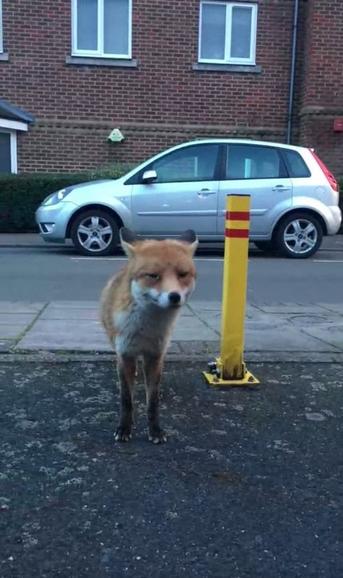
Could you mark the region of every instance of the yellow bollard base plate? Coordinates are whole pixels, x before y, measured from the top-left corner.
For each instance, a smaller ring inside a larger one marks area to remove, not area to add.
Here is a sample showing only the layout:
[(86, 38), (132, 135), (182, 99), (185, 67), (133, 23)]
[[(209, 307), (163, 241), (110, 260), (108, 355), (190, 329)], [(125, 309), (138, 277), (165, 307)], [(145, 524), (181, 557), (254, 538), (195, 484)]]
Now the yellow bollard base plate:
[(206, 372), (203, 372), (203, 376), (208, 383), (213, 386), (243, 386), (259, 384), (260, 382), (252, 373), (246, 370), (243, 379), (238, 379), (226, 380), (214, 374)]

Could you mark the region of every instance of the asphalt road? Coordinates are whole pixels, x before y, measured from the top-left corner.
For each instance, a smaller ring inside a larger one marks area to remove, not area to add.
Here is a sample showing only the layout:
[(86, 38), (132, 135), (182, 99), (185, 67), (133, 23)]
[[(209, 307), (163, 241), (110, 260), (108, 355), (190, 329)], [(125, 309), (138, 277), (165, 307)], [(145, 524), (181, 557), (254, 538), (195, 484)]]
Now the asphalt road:
[[(73, 248), (45, 246), (41, 247), (0, 247), (0, 300), (46, 301), (57, 300), (97, 300), (101, 290), (107, 279), (124, 265), (125, 259), (120, 255), (108, 258), (84, 258), (74, 252)], [(311, 259), (298, 261), (267, 256), (257, 250), (250, 253), (248, 290), (248, 301), (256, 303), (298, 302), (296, 303), (323, 302), (334, 303), (341, 302), (343, 283), (343, 244), (335, 244), (321, 250)], [(222, 285), (223, 252), (219, 250), (201, 249), (197, 255), (198, 282), (193, 299), (206, 300), (221, 300)]]
[(224, 391), (209, 389), (202, 380), (200, 366), (168, 365), (163, 375), (161, 418), (169, 438), (167, 444), (156, 446), (147, 441), (144, 390), (138, 384), (136, 399), (136, 427), (130, 444), (115, 444), (113, 438), (119, 401), (112, 362), (17, 362), (0, 360), (1, 445), (0, 512), (0, 578), (124, 578), (339, 578), (342, 574), (343, 563), (342, 480), (342, 364), (254, 364), (250, 369), (264, 381), (254, 389), (232, 388)]

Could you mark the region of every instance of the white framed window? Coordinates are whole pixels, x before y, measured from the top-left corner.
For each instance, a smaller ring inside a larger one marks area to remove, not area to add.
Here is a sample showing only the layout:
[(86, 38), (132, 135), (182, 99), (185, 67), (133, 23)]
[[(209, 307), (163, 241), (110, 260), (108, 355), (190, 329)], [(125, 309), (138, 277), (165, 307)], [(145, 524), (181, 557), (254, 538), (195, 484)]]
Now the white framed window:
[(6, 173), (17, 173), (17, 134), (15, 130), (10, 130), (4, 129), (0, 127), (0, 174)]
[(131, 53), (132, 21), (132, 0), (72, 0), (72, 54), (77, 56), (131, 59)]
[(2, 17), (2, 0), (0, 0), (0, 53), (4, 52), (3, 51), (3, 34)]
[(28, 132), (28, 126), (27, 122), (12, 120), (0, 117), (0, 173), (17, 173), (17, 132)]
[(256, 43), (257, 15), (257, 4), (206, 0), (201, 0), (200, 7), (199, 38), (199, 62), (205, 63), (226, 64), (240, 64), (255, 65)]

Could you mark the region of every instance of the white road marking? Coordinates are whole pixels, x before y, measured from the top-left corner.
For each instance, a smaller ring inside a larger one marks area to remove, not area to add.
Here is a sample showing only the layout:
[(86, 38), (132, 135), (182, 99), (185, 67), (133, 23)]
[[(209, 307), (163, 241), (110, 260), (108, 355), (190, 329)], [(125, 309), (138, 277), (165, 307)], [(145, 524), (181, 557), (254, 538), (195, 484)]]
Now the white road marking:
[(313, 262), (318, 263), (343, 263), (343, 260), (329, 260), (321, 259), (315, 260), (314, 258)]

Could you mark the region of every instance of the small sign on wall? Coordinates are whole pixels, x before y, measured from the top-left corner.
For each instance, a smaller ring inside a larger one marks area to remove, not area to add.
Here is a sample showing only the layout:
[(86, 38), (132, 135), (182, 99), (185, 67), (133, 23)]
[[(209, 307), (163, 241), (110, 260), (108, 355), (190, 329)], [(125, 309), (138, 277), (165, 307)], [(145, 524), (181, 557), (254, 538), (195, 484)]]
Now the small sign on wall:
[(343, 132), (343, 117), (337, 117), (339, 118), (335, 118), (334, 121), (333, 128), (334, 132)]
[(120, 142), (125, 139), (119, 128), (116, 128), (112, 130), (108, 137), (108, 141), (109, 140), (112, 142)]

